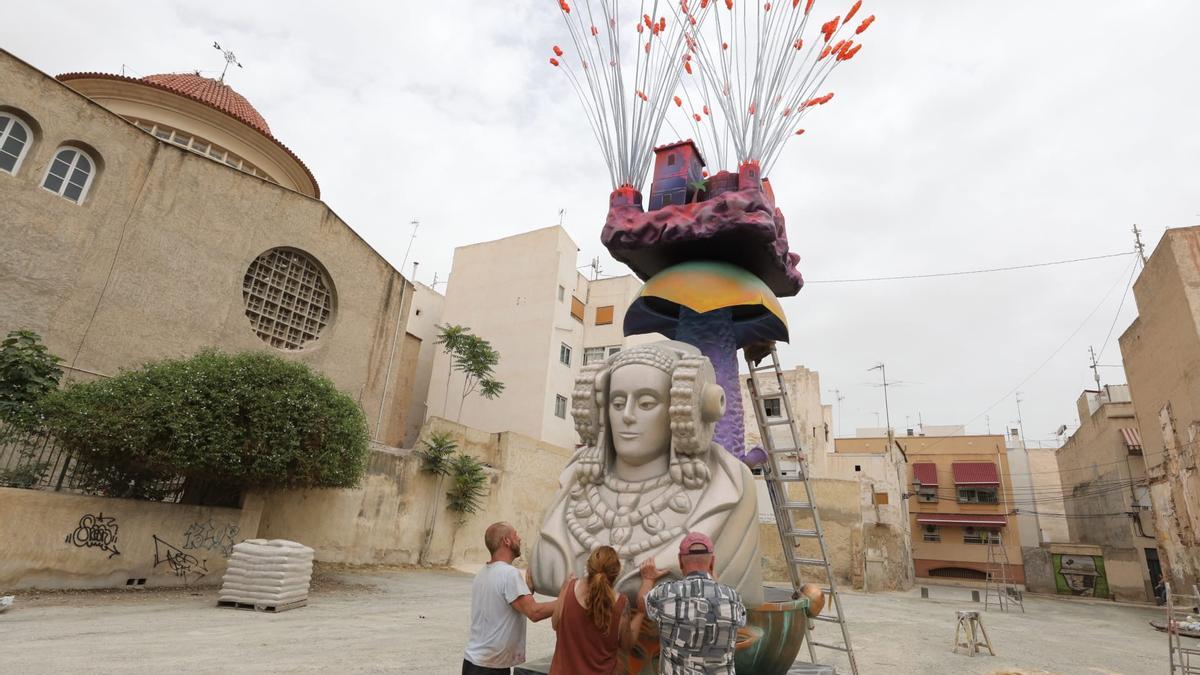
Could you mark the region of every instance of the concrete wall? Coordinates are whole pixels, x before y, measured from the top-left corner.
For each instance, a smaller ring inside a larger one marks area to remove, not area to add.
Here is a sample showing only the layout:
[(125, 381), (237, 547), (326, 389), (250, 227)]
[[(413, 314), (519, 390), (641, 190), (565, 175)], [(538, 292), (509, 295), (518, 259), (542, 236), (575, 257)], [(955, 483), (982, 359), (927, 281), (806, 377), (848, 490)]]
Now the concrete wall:
[(1030, 443), (1024, 443), (1028, 464), (1032, 478), (1032, 487), (1038, 503), (1037, 510), (1042, 513), (1035, 518), (1035, 525), (1040, 531), (1040, 542), (1065, 542), (1070, 540), (1068, 521), (1066, 515), (1065, 500), (1060, 496), (1064, 495), (1055, 448), (1031, 447)]
[(1200, 434), (1200, 313), (1200, 227), (1168, 229), (1133, 285), (1139, 315), (1119, 339), (1134, 409), (1142, 439), (1158, 548), (1167, 580), (1177, 589), (1185, 589), (1200, 580), (1200, 470), (1197, 466), (1197, 438)]
[[(1143, 581), (1144, 571), (1143, 558), (1136, 549), (1126, 549), (1079, 544), (1049, 543), (1038, 547), (1025, 548), (1023, 552), (1025, 571), (1026, 587), (1029, 591), (1039, 593), (1110, 598), (1120, 601), (1145, 602), (1154, 600), (1153, 593), (1147, 595)], [(1072, 590), (1066, 583), (1060, 583), (1061, 569), (1055, 570), (1054, 555), (1092, 558), (1096, 569), (1102, 571), (1107, 592), (1103, 593)]]
[(436, 353), (441, 349), (436, 343), (438, 332), (437, 325), (441, 322), (444, 309), (445, 297), (432, 288), (420, 283), (415, 283), (413, 297), (407, 322), (408, 335), (419, 341), (412, 386), (405, 418), (405, 433), (400, 447), (413, 448), (428, 413), (428, 397)]
[[(907, 589), (912, 586), (911, 565), (902, 531), (892, 527), (864, 523), (862, 501), (870, 492), (866, 486), (856, 480), (813, 479), (812, 483), (833, 571), (839, 582), (860, 589), (874, 591)], [(781, 540), (775, 523), (771, 520), (760, 522), (760, 547), (764, 581), (787, 582), (789, 578), (781, 547)], [(806, 539), (795, 549), (798, 557), (820, 557), (817, 541)], [(824, 583), (823, 574), (819, 568), (801, 567), (802, 582)], [(789, 493), (794, 500), (807, 500), (801, 483), (788, 483)], [(811, 518), (801, 515), (796, 518), (796, 527), (811, 528)], [(766, 491), (760, 479), (759, 490)]]
[[(206, 347), (270, 351), (315, 367), (364, 407), (373, 433), (386, 442), (399, 442), (403, 434), (405, 410), (393, 405), (402, 373), (394, 367), (388, 378), (388, 361), (402, 361), (404, 325), (411, 285), (323, 203), (155, 139), (115, 114), (6, 53), (0, 51), (0, 103), (31, 121), (36, 136), (16, 175), (0, 173), (0, 199), (6, 214), (0, 221), (0, 335), (21, 327), (39, 332), (50, 350), (64, 359), (72, 377), (81, 371), (106, 375), (156, 359), (187, 357)], [(334, 313), (318, 339), (297, 351), (279, 351), (256, 336), (245, 313), (242, 285), (248, 267), (260, 254), (274, 247), (291, 247), (308, 253), (328, 272), (335, 294)], [(42, 189), (40, 183), (57, 147), (67, 142), (90, 147), (101, 166), (83, 203), (78, 205)]]
[(0, 540), (4, 543), (0, 559), (0, 591), (24, 588), (109, 588), (126, 586), (129, 579), (144, 579), (145, 586), (219, 585), (233, 544), (255, 536), (262, 508), (262, 498), (248, 495), (241, 509), (185, 505), (120, 499), (0, 487)]
[[(292, 539), (313, 547), (319, 561), (361, 564), (466, 564), (486, 562), (488, 556), (483, 545), (483, 532), (490, 523), (500, 520), (511, 521), (531, 547), (541, 524), (542, 514), (555, 495), (559, 475), (571, 452), (515, 433), (488, 434), (435, 417), (430, 419), (420, 433), (423, 440), (435, 432), (449, 432), (462, 450), (490, 466), (489, 494), (479, 512), (460, 521), (458, 515), (446, 509), (445, 484), (421, 469), (419, 458), (411, 451), (375, 446), (363, 484), (356, 489), (281, 491), (266, 493), (259, 537)], [(424, 546), (430, 525), (434, 532), (429, 549)]]

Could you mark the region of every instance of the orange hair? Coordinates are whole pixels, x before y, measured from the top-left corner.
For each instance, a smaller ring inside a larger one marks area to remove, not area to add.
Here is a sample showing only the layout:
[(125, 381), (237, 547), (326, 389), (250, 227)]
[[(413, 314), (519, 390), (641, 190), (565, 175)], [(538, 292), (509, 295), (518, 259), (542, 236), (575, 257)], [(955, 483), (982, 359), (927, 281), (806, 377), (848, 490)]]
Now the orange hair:
[(588, 605), (585, 612), (599, 631), (603, 634), (607, 634), (611, 626), (613, 607), (615, 603), (613, 596), (613, 585), (619, 574), (621, 565), (616, 552), (611, 546), (601, 546), (591, 553), (586, 564), (588, 579)]

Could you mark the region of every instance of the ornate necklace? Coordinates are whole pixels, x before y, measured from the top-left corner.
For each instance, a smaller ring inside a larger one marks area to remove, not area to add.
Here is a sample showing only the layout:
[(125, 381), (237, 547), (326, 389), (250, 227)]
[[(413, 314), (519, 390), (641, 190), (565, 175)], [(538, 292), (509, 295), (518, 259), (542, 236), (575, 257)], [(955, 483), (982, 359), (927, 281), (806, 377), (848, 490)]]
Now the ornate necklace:
[[(652, 480), (635, 482), (622, 480), (606, 475), (603, 484), (616, 495), (633, 494), (635, 498), (631, 504), (614, 509), (602, 499), (598, 485), (576, 485), (570, 490), (566, 518), (569, 532), (589, 551), (601, 544), (596, 534), (603, 529), (610, 530), (609, 540), (621, 559), (629, 559), (683, 534), (684, 528), (680, 526), (667, 528), (660, 514), (665, 507), (677, 513), (686, 514), (691, 510), (691, 500), (681, 488), (669, 489), (647, 503), (637, 506), (642, 497), (651, 492), (673, 484), (668, 474)], [(645, 534), (634, 538), (634, 530), (639, 527)]]

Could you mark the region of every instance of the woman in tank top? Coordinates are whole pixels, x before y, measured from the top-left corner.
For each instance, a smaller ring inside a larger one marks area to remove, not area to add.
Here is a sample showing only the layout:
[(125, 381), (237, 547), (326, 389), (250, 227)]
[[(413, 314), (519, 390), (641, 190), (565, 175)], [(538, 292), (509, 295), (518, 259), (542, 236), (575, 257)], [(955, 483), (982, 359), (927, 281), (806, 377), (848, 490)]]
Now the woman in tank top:
[(611, 546), (601, 546), (592, 552), (587, 562), (585, 579), (568, 579), (560, 591), (552, 618), (552, 625), (557, 634), (556, 645), (549, 675), (612, 675), (625, 672), (619, 657), (619, 651), (629, 651), (641, 627), (643, 613), (629, 611), (628, 598), (616, 592), (613, 585), (620, 573), (620, 560)]

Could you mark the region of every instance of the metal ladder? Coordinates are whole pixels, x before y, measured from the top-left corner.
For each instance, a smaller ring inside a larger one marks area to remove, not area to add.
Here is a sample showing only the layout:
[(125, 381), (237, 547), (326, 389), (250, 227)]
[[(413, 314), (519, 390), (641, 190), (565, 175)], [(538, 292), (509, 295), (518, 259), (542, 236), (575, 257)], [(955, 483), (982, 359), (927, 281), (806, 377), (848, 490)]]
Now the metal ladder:
[(1023, 595), (1021, 591), (1009, 583), (1008, 572), (1009, 559), (1007, 553), (1002, 544), (989, 534), (987, 554), (987, 566), (985, 588), (985, 612), (994, 592), (999, 609), (1004, 612), (1008, 612), (1008, 604), (1014, 602), (1025, 612), (1023, 604)]
[(1170, 582), (1164, 582), (1166, 604), (1165, 602), (1166, 618), (1165, 631), (1168, 636), (1170, 671), (1171, 675), (1192, 675), (1200, 673), (1200, 648), (1194, 640), (1181, 635), (1180, 622), (1190, 620), (1191, 608), (1200, 606), (1200, 588), (1192, 585), (1192, 595), (1173, 595)]
[[(818, 615), (804, 622), (805, 640), (812, 663), (817, 663), (815, 648), (819, 647), (843, 652), (847, 655), (852, 675), (858, 675), (858, 669), (828, 553), (812, 486), (809, 481), (807, 461), (802, 450), (789, 395), (773, 342), (768, 354), (755, 363), (750, 355), (745, 356), (750, 376), (747, 381), (763, 448), (769, 458), (762, 467), (764, 480), (769, 494), (793, 591), (793, 599), (799, 598), (802, 583), (800, 569), (815, 567), (822, 569), (827, 583), (821, 589), (832, 601), (835, 616)], [(812, 621), (835, 623), (840, 627), (842, 644), (814, 642), (812, 634)], [(764, 401), (777, 395), (764, 385), (773, 381), (777, 387), (783, 416), (768, 418)], [(798, 557), (796, 549), (805, 539), (815, 539), (819, 545), (820, 558)], [(777, 447), (771, 432), (774, 427), (787, 425), (792, 443), (786, 447)], [(797, 501), (789, 498), (787, 482), (803, 482), (806, 501)], [(781, 471), (779, 459), (790, 455), (799, 465), (798, 475), (786, 475)], [(811, 528), (796, 521), (811, 518)], [(766, 360), (767, 365), (756, 365)]]

